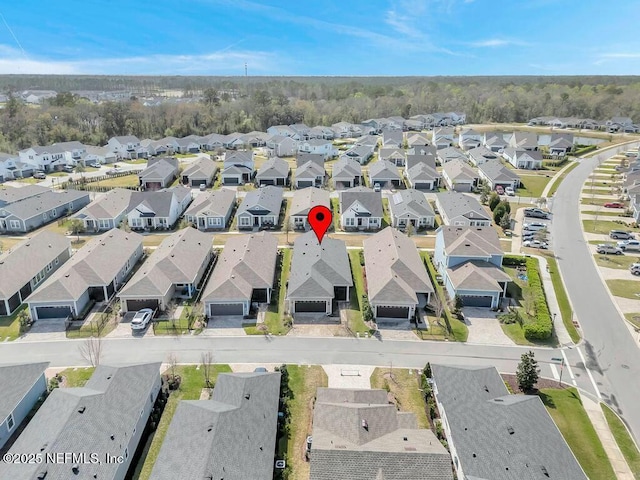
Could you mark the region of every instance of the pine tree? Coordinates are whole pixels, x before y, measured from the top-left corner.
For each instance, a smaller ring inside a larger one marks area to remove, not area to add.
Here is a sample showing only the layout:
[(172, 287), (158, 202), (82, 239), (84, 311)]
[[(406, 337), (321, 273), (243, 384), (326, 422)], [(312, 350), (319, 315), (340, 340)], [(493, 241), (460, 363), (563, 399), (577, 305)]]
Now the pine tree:
[(521, 355), (521, 360), (517, 367), (516, 376), (520, 390), (524, 392), (532, 391), (539, 378), (539, 368), (533, 352), (530, 351)]

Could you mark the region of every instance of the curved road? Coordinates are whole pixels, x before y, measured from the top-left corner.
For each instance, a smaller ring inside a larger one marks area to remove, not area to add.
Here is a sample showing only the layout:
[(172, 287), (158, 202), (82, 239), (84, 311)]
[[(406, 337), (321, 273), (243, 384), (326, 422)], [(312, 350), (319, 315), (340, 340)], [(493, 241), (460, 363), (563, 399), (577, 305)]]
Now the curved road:
[[(617, 152), (628, 150), (633, 145), (626, 145), (581, 161), (580, 165), (567, 175), (558, 189), (553, 200), (553, 228), (554, 248), (561, 273), (576, 316), (580, 323), (585, 341), (578, 347), (584, 350), (584, 360), (598, 387), (602, 399), (624, 417), (636, 439), (640, 438), (640, 351), (624, 322), (599, 273), (583, 235), (579, 212), (580, 192), (585, 181), (597, 165)], [(580, 365), (583, 361), (575, 356), (577, 348), (572, 350), (570, 358)]]

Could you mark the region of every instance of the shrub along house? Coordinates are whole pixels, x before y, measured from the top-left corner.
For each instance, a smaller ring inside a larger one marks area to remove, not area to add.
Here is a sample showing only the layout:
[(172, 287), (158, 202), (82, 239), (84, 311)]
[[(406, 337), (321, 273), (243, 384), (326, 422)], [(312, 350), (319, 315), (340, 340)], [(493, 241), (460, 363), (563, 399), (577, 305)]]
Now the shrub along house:
[(91, 305), (91, 301), (100, 302), (109, 300), (126, 280), (131, 271), (143, 254), (142, 235), (117, 229), (113, 229), (89, 241), (35, 291), (26, 299), (32, 320), (77, 318), (81, 317)]
[(201, 299), (204, 305), (204, 314), (208, 318), (219, 316), (243, 316), (248, 315), (252, 303), (270, 303), (272, 290), (274, 285), (277, 257), (278, 259), (277, 237), (267, 232), (261, 232), (256, 234), (244, 235), (236, 235), (229, 238), (215, 266), (211, 277), (206, 286)]
[(286, 297), (288, 311), (293, 315), (300, 313), (323, 313), (330, 316), (334, 310), (334, 301), (349, 301), (349, 290), (353, 285), (345, 241), (325, 237), (320, 245), (314, 233), (310, 231), (300, 236), (295, 240)]
[(69, 239), (53, 232), (45, 230), (21, 242), (9, 250), (0, 255), (0, 316), (11, 315), (42, 282), (48, 278), (71, 257), (71, 248)]
[(231, 189), (224, 188), (212, 191), (206, 194), (200, 194), (196, 198), (185, 212), (185, 219), (195, 225), (197, 229), (202, 231), (215, 230), (220, 230), (226, 228), (230, 221), (232, 213), (236, 205), (236, 192)]
[(144, 308), (165, 311), (173, 298), (190, 299), (195, 295), (205, 272), (213, 259), (212, 243), (213, 239), (212, 235), (204, 233), (192, 228), (187, 228), (178, 231), (166, 238), (149, 257), (121, 290), (118, 294), (121, 304), (121, 311), (135, 311)]

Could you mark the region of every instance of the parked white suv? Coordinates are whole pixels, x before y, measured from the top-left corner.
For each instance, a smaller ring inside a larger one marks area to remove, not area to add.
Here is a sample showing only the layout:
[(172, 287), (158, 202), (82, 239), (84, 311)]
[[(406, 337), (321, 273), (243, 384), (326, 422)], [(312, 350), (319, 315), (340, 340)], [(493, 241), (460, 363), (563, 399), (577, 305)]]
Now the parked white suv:
[(623, 240), (625, 241), (621, 241), (617, 242), (617, 247), (624, 251), (640, 251), (640, 241), (638, 240)]
[(629, 269), (632, 274), (637, 276), (640, 275), (640, 263), (634, 263), (630, 265)]
[(511, 187), (506, 187), (505, 190), (505, 194), (508, 196), (515, 196), (515, 192), (513, 188)]

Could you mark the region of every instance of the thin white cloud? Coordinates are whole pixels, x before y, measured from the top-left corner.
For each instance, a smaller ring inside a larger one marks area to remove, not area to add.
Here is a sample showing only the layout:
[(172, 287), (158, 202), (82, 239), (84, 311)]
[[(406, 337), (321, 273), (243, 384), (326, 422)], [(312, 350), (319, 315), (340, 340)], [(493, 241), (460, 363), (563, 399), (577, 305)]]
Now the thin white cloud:
[(492, 39), (481, 40), (469, 43), (470, 47), (481, 48), (489, 48), (509, 46), (530, 46), (531, 44), (522, 41), (510, 39), (498, 38), (490, 38)]
[(607, 53), (599, 54), (593, 64), (597, 66), (601, 65), (605, 63), (614, 61), (619, 60), (635, 60), (640, 59), (640, 53), (632, 52), (611, 52)]

